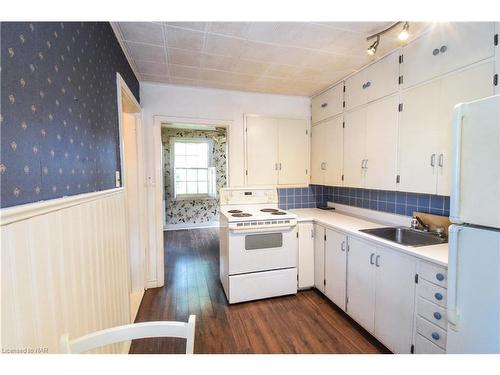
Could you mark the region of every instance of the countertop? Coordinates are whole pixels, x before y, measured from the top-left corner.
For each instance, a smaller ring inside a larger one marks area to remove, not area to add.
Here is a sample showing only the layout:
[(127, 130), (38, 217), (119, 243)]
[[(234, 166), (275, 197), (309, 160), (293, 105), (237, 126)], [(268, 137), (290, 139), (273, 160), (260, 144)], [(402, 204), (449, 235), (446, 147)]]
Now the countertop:
[(418, 247), (411, 247), (402, 245), (358, 231), (361, 229), (366, 229), (389, 226), (389, 225), (378, 222), (372, 221), (331, 210), (323, 210), (315, 208), (305, 208), (303, 209), (296, 209), (288, 210), (298, 216), (298, 223), (312, 221), (325, 226), (335, 228), (354, 236), (368, 240), (378, 242), (382, 245), (395, 249), (416, 257), (444, 266), (448, 266), (448, 244), (442, 244)]

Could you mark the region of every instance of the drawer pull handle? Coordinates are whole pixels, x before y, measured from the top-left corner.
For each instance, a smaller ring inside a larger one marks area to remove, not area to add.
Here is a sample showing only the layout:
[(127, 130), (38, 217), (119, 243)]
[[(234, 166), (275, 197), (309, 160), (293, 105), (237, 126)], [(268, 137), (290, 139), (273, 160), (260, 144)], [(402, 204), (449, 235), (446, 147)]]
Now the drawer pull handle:
[(431, 335), (434, 340), (439, 340), (440, 336), (439, 333), (435, 332), (434, 331)]
[(321, 108), (323, 108), (327, 107), (328, 103), (322, 103), (321, 106)]
[(440, 320), (442, 317), (441, 313), (437, 312), (434, 312), (433, 315), (436, 320)]
[(373, 258), (375, 254), (376, 253), (371, 253), (370, 258), (370, 264), (373, 265), (374, 265)]
[(437, 273), (436, 275), (436, 279), (439, 281), (443, 281), (444, 279), (444, 275), (441, 273)]
[(439, 299), (439, 301), (443, 299), (443, 295), (440, 293), (435, 293), (434, 296), (438, 301)]

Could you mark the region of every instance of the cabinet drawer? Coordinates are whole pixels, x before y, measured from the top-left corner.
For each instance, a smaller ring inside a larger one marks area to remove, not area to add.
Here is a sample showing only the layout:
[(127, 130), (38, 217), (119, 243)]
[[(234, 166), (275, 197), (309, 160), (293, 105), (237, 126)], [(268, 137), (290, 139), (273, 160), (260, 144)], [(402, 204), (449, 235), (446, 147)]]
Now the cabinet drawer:
[(446, 289), (439, 286), (433, 284), (423, 279), (422, 278), (419, 282), (418, 290), (419, 296), (424, 298), (437, 304), (443, 307), (446, 307), (446, 300), (447, 298)]
[(446, 340), (447, 332), (433, 324), (424, 319), (418, 316), (416, 324), (417, 328), (417, 333), (418, 333), (433, 343), (444, 349), (446, 348)]
[(419, 273), (420, 277), (430, 282), (441, 286), (446, 288), (447, 284), (447, 268), (423, 261), (420, 261), (420, 268)]
[(417, 314), (429, 321), (433, 323), (446, 330), (447, 328), (447, 324), (446, 309), (440, 306), (419, 297), (417, 301)]
[(442, 349), (428, 340), (424, 337), (419, 334), (416, 335), (415, 346), (415, 354), (445, 354), (445, 350)]
[(316, 123), (325, 119), (336, 115), (342, 112), (343, 108), (343, 84), (340, 84), (313, 98), (311, 102), (312, 118), (312, 123)]

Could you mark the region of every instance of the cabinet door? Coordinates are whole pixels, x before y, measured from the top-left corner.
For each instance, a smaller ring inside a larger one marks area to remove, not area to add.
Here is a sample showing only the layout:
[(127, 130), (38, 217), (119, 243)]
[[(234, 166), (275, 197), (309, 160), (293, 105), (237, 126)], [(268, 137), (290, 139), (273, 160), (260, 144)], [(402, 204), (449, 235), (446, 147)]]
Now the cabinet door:
[(492, 82), (492, 78), (494, 73), (494, 62), (487, 63), (475, 66), (441, 79), (441, 90), (439, 103), (440, 107), (438, 135), (439, 148), (438, 151), (438, 175), (437, 194), (442, 195), (450, 195), (451, 169), (451, 155), (452, 123), (453, 109), (456, 104), (475, 100), (489, 96), (494, 94), (494, 87)]
[(324, 122), (311, 127), (311, 183), (314, 184), (325, 185), (325, 180), (326, 156), (328, 144), (327, 143), (327, 122)]
[(308, 121), (304, 120), (288, 119), (278, 119), (278, 137), (279, 141), (278, 146), (278, 152), (279, 174), (278, 183), (281, 185), (308, 185), (309, 179), (308, 171), (309, 167), (309, 141), (308, 130), (309, 126)]
[(278, 183), (278, 128), (276, 119), (257, 117), (246, 117), (246, 135), (247, 179), (247, 184), (251, 186), (262, 185), (274, 185)]
[(347, 259), (346, 255), (347, 243), (347, 238), (345, 234), (330, 229), (326, 229), (325, 254), (325, 278), (326, 282), (325, 289), (325, 295), (340, 308), (345, 311), (346, 295), (346, 263)]
[(440, 83), (436, 81), (405, 91), (402, 96), (403, 110), (400, 114), (399, 135), (399, 173), (401, 177), (398, 190), (404, 191), (435, 194), (437, 177), (437, 160), (439, 116)]
[(323, 93), (313, 98), (311, 102), (312, 112), (312, 122), (316, 123), (330, 117), (340, 114), (343, 110), (343, 85), (342, 83), (335, 86)]
[(387, 56), (366, 68), (366, 80), (365, 87), (367, 103), (383, 97), (389, 95), (398, 91), (399, 63), (399, 56), (400, 52), (399, 50)]
[(343, 116), (338, 116), (326, 122), (325, 143), (326, 141), (325, 150), (326, 154), (325, 165), (326, 169), (325, 174), (324, 184), (330, 186), (342, 186), (343, 150)]
[(397, 151), (398, 135), (398, 109), (399, 99), (398, 95), (393, 95), (379, 101), (369, 104), (366, 111), (366, 166), (365, 187), (371, 189), (396, 190), (396, 184)]
[(374, 328), (375, 290), (375, 267), (374, 262), (376, 254), (376, 247), (369, 243), (350, 236), (348, 239), (349, 243), (348, 263), (347, 272), (347, 295), (348, 299), (347, 306), (347, 313), (356, 321), (367, 330), (373, 334)]
[(366, 142), (366, 107), (361, 107), (361, 108), (345, 113), (344, 118), (345, 123), (344, 134), (344, 157), (343, 164), (344, 186), (364, 188), (364, 168), (362, 168), (362, 163), (365, 158)]
[(345, 82), (345, 91), (344, 95), (345, 105), (345, 110), (349, 110), (361, 105), (365, 104), (367, 101), (367, 92), (366, 81), (367, 83), (366, 69), (364, 69), (359, 72), (348, 78)]
[(299, 223), (298, 228), (298, 288), (308, 288), (314, 286), (314, 227), (312, 223)]
[(325, 289), (325, 285), (324, 284), (325, 280), (324, 273), (325, 269), (324, 265), (325, 249), (325, 242), (324, 238), (325, 234), (325, 228), (320, 225), (314, 224), (314, 284), (315, 288), (324, 293)]
[(410, 353), (412, 343), (415, 291), (415, 278), (417, 263), (416, 259), (400, 252), (378, 247), (375, 261), (376, 265), (376, 283), (375, 320), (375, 336), (394, 353)]
[(442, 60), (441, 67), (441, 75), (493, 56), (494, 54), (494, 44), (492, 41), (495, 33), (494, 28), (494, 23), (490, 22), (456, 22), (439, 26), (444, 29), (441, 33), (442, 37), (442, 43), (438, 48), (442, 49), (443, 45), (446, 49), (444, 52), (440, 52), (439, 56)]

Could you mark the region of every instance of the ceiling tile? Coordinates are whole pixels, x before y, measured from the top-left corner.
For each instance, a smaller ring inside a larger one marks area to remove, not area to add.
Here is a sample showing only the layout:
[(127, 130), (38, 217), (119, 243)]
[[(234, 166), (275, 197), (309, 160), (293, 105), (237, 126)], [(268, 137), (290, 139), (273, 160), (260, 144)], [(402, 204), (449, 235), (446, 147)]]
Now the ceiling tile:
[(207, 22), (166, 22), (166, 26), (171, 26), (189, 29), (201, 31), (205, 31), (206, 25), (207, 27)]
[(146, 74), (142, 74), (141, 76), (143, 81), (155, 82), (166, 83), (171, 83), (171, 79), (167, 76), (150, 75)]
[(203, 48), (204, 40), (204, 33), (198, 31), (183, 29), (171, 27), (166, 27), (166, 39), (167, 47), (181, 48), (188, 50), (200, 50)]
[(204, 51), (208, 53), (219, 55), (234, 57), (239, 57), (242, 51), (245, 47), (245, 41), (240, 39), (224, 36), (212, 34), (207, 34), (205, 43), (205, 47)]
[(199, 67), (201, 66), (202, 54), (198, 52), (194, 51), (172, 48), (168, 48), (167, 51), (168, 60), (169, 64), (183, 65), (190, 66)]
[(163, 46), (157, 46), (146, 44), (131, 42), (125, 42), (132, 56), (136, 60), (142, 60), (155, 62), (166, 63), (166, 59), (165, 50)]
[(221, 34), (224, 35), (244, 38), (247, 34), (247, 32), (251, 24), (252, 23), (246, 22), (211, 22), (208, 26), (207, 31), (211, 33)]
[(136, 60), (136, 64), (139, 71), (142, 76), (142, 74), (155, 75), (159, 75), (163, 76), (168, 75), (168, 66), (169, 65), (160, 63), (138, 60)]
[(124, 40), (163, 46), (164, 42), (162, 33), (163, 31), (161, 24), (154, 23), (150, 22), (120, 22), (119, 24)]

